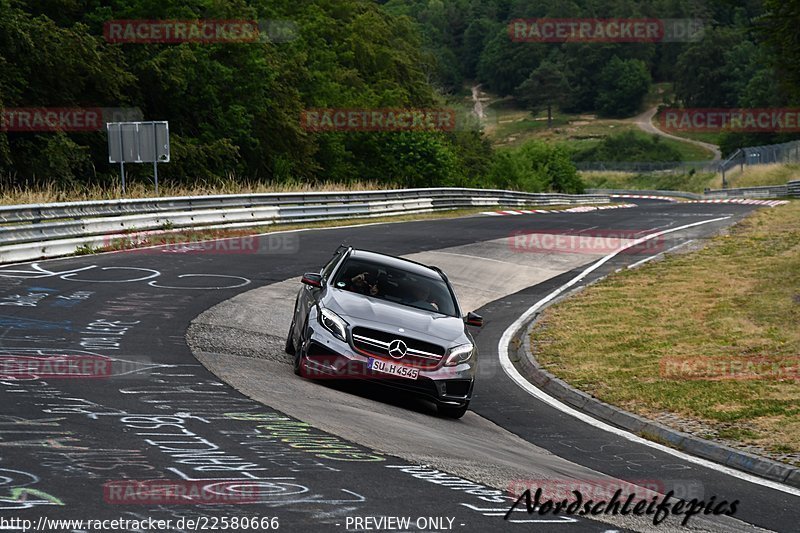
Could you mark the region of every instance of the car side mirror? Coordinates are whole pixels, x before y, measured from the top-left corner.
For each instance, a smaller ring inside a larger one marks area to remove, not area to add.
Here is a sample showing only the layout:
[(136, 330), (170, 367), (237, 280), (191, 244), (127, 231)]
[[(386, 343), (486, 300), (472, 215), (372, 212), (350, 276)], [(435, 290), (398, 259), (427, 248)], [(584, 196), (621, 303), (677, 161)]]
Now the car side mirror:
[(465, 323), (470, 326), (481, 327), (483, 326), (483, 317), (473, 312), (469, 312), (464, 319)]
[(321, 274), (315, 273), (305, 273), (302, 277), (301, 282), (306, 285), (311, 287), (318, 288), (322, 287), (323, 283)]

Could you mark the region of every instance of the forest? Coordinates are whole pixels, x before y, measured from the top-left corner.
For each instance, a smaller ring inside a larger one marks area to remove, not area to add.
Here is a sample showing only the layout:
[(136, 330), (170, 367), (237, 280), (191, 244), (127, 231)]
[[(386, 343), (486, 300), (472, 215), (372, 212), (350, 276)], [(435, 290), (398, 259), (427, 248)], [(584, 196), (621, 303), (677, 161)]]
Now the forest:
[[(452, 131), (309, 131), (300, 121), (307, 109), (449, 109), (461, 104), (464, 92), (475, 83), (536, 113), (549, 108), (617, 117), (636, 115), (653, 83), (668, 82), (674, 86), (673, 106), (721, 108), (734, 107), (790, 107), (800, 102), (800, 51), (796, 29), (800, 20), (800, 2), (773, 0), (541, 0), (318, 0), (307, 2), (275, 0), (0, 0), (0, 109), (57, 108), (136, 108), (145, 120), (169, 120), (173, 161), (161, 166), (161, 179), (188, 184), (226, 181), (336, 183), (368, 181), (395, 186), (475, 186), (575, 192), (583, 189), (567, 148), (534, 141), (511, 151), (495, 148), (466, 110)], [(108, 163), (106, 131), (19, 131), (6, 125), (0, 127), (0, 182), (4, 187), (41, 184), (104, 185), (118, 179), (118, 168)], [(509, 36), (511, 21), (541, 17), (702, 19), (703, 35), (692, 42), (578, 43), (518, 42)], [(292, 31), (247, 42), (119, 42), (107, 37), (108, 21), (135, 20), (252, 20)], [(722, 149), (788, 140), (787, 134), (730, 134), (723, 136)], [(132, 176), (147, 176), (152, 169), (131, 165)]]

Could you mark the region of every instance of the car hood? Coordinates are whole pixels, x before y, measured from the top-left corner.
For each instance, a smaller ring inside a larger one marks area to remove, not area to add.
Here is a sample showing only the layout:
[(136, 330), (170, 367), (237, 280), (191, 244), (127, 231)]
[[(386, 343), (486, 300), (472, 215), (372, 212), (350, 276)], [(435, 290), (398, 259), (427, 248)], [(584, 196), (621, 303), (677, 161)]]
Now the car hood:
[(445, 341), (449, 344), (468, 342), (463, 320), (459, 318), (425, 311), (387, 301), (372, 298), (342, 290), (331, 288), (321, 304), (337, 313), (354, 326), (361, 325), (376, 329), (387, 330), (399, 328), (405, 329), (407, 334), (412, 332)]

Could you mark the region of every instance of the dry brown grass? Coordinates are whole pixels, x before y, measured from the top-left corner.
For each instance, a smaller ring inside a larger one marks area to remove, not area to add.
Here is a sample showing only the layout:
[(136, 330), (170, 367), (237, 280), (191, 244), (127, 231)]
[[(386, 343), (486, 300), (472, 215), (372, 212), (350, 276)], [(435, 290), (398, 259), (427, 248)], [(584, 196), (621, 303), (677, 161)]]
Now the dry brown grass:
[[(183, 196), (197, 196), (227, 194), (248, 194), (282, 192), (308, 192), (372, 190), (399, 188), (390, 184), (374, 182), (334, 183), (316, 183), (300, 182), (273, 184), (275, 183), (240, 183), (233, 181), (228, 181), (218, 185), (176, 186), (160, 186), (160, 197)], [(34, 187), (8, 187), (0, 190), (0, 205), (13, 205), (92, 200), (106, 200), (123, 198), (121, 187), (110, 188), (98, 186), (65, 188), (50, 184)], [(156, 198), (153, 187), (138, 183), (134, 183), (127, 187), (125, 198)]]
[(788, 370), (800, 371), (800, 201), (785, 206), (760, 211), (733, 229), (730, 235), (714, 238), (706, 249), (689, 254), (672, 256), (664, 261), (613, 276), (582, 293), (547, 310), (531, 336), (537, 358), (554, 374), (610, 403), (644, 415), (665, 411), (712, 427), (718, 435), (744, 445), (754, 445), (778, 454), (800, 452), (800, 380), (763, 373), (759, 379), (732, 379), (729, 373), (721, 379), (685, 379), (663, 371), (660, 363), (667, 358), (744, 362), (762, 358)]
[[(789, 181), (800, 180), (800, 165), (796, 164), (771, 164), (767, 165), (758, 165), (745, 167), (744, 172), (739, 172), (738, 168), (726, 175), (729, 188), (775, 185), (784, 185)], [(721, 175), (717, 175), (712, 184), (712, 188), (722, 188), (722, 179)]]

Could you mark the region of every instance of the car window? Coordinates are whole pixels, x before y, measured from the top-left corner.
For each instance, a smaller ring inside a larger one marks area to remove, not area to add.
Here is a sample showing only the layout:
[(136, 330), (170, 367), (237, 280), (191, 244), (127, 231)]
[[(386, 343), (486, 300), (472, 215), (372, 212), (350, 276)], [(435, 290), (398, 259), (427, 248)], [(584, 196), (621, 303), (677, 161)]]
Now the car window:
[(411, 272), (367, 261), (350, 258), (340, 269), (333, 283), (334, 288), (360, 294), (364, 296), (389, 301), (420, 309), (439, 313), (450, 316), (457, 316), (456, 306), (450, 291), (443, 280), (419, 275)]

